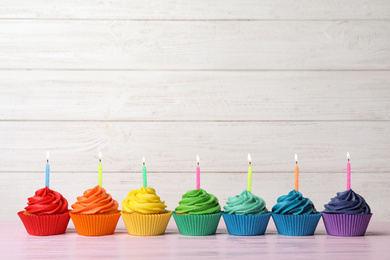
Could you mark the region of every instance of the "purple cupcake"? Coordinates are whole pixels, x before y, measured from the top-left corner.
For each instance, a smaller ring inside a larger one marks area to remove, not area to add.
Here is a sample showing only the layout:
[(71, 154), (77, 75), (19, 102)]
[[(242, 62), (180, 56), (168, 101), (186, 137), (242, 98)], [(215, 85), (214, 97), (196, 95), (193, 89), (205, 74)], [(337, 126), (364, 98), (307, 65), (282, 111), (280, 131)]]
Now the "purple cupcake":
[(364, 198), (351, 189), (343, 192), (338, 192), (336, 197), (332, 198), (330, 202), (324, 205), (325, 209), (322, 213), (325, 226), (328, 234), (336, 236), (363, 236), (365, 233), (372, 215), (371, 210)]

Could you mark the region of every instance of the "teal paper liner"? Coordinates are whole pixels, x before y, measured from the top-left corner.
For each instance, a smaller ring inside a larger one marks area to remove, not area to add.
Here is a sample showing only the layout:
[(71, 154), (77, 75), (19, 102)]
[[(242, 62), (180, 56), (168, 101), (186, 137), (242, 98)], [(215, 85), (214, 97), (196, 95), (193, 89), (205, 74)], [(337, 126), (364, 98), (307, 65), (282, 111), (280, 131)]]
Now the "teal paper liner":
[(262, 235), (265, 233), (271, 214), (271, 213), (256, 215), (241, 215), (222, 213), (226, 226), (228, 230), (229, 234), (233, 235), (246, 236)]
[(204, 236), (211, 235), (215, 234), (221, 217), (222, 213), (209, 214), (199, 215), (176, 215), (174, 210), (171, 216), (173, 216), (179, 231), (182, 235), (195, 236)]
[(323, 220), (328, 234), (335, 236), (363, 236), (366, 231), (371, 218), (372, 214), (361, 214), (357, 215), (347, 214), (333, 214), (323, 213)]
[(293, 236), (304, 236), (313, 235), (320, 219), (322, 214), (320, 213), (305, 215), (284, 215), (272, 213), (272, 217), (275, 223), (278, 233), (282, 235)]

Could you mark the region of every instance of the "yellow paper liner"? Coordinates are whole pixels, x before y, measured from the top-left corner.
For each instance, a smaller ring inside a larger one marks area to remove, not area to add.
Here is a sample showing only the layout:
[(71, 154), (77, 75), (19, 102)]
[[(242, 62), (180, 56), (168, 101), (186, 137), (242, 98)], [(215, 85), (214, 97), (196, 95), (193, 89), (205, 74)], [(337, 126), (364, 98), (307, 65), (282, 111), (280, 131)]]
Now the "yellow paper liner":
[(99, 236), (113, 234), (116, 228), (119, 219), (121, 215), (119, 209), (117, 212), (110, 214), (74, 214), (71, 212), (69, 213), (78, 234), (85, 236)]
[(172, 211), (168, 211), (167, 213), (157, 214), (141, 214), (127, 213), (123, 211), (121, 213), (128, 232), (130, 235), (145, 236), (149, 236), (160, 235), (164, 233), (171, 217)]

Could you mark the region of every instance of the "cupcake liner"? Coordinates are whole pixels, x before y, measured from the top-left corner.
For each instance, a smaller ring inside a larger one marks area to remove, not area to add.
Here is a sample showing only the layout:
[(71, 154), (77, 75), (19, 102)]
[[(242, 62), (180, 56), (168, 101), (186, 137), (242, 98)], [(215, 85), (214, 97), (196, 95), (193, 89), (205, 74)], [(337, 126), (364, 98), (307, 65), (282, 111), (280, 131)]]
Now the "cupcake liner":
[(332, 214), (322, 213), (325, 226), (326, 230), (329, 235), (338, 236), (363, 236), (366, 231), (371, 218), (372, 214), (353, 215), (347, 214)]
[(99, 236), (113, 234), (121, 214), (119, 210), (115, 213), (109, 214), (74, 214), (71, 212), (69, 212), (71, 218), (73, 222), (77, 232), (79, 235), (88, 236)]
[(28, 234), (38, 236), (44, 236), (61, 234), (65, 233), (70, 217), (68, 212), (60, 214), (46, 215), (25, 215), (24, 212), (26, 211), (21, 211), (17, 213), (24, 225)]
[(182, 235), (197, 236), (202, 236), (211, 235), (215, 234), (222, 214), (221, 212), (213, 214), (195, 215), (176, 215), (174, 210), (172, 214), (174, 218), (179, 231)]
[(272, 217), (275, 223), (278, 233), (282, 235), (293, 236), (304, 236), (313, 235), (319, 221), (321, 217), (321, 213), (312, 214), (306, 215), (284, 215), (272, 213)]
[(160, 235), (164, 233), (169, 222), (170, 218), (172, 214), (172, 211), (168, 211), (167, 213), (157, 214), (137, 214), (127, 213), (122, 210), (121, 214), (127, 230), (130, 235), (145, 236), (149, 236)]
[(238, 215), (232, 214), (222, 213), (228, 232), (232, 235), (249, 236), (260, 235), (264, 234), (268, 224), (271, 214), (271, 213), (256, 215)]

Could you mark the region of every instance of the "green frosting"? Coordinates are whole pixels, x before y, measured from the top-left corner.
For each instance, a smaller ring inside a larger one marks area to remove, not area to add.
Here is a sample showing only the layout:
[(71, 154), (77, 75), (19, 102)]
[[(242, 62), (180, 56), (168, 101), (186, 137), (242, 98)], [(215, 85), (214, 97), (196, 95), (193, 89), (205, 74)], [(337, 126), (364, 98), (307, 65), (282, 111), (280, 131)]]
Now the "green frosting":
[(246, 190), (245, 190), (239, 195), (234, 196), (236, 197), (229, 197), (228, 200), (227, 204), (224, 208), (225, 210), (224, 212), (228, 214), (247, 215), (255, 215), (264, 214), (268, 213), (268, 210), (267, 210), (265, 201), (259, 197), (256, 196), (250, 192)]
[(191, 215), (210, 214), (217, 213), (221, 212), (219, 203), (217, 198), (213, 195), (208, 193), (202, 189), (196, 190), (191, 190), (187, 192), (183, 195), (178, 207), (176, 207), (175, 211), (180, 214), (186, 213)]

